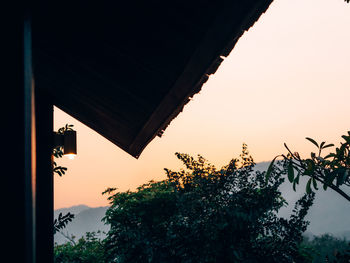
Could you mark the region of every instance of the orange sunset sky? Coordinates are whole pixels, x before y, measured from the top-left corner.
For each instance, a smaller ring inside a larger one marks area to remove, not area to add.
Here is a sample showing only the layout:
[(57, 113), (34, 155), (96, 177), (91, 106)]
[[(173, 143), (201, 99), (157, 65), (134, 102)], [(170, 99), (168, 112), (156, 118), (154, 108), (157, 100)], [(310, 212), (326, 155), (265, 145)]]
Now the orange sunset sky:
[(341, 0), (275, 0), (268, 10), (250, 30), (243, 35), (232, 52), (224, 61), (216, 73), (208, 81), (178, 117), (174, 119), (161, 138), (155, 138), (148, 146), (137, 160), (98, 134), (57, 108), (54, 109), (55, 130), (68, 123), (73, 125), (78, 134), (78, 155), (74, 160), (62, 159), (57, 160), (58, 164), (68, 167), (68, 173), (62, 177), (55, 175), (55, 209), (81, 204), (85, 204), (93, 207), (108, 205), (106, 197), (100, 194), (108, 187), (117, 187), (120, 191), (131, 190), (152, 179), (159, 180), (166, 178), (163, 168), (177, 169), (182, 166), (173, 153), (178, 152), (202, 155), (212, 163), (218, 166), (226, 165), (230, 159), (239, 155), (243, 141), (247, 143), (249, 150), (256, 162), (268, 161), (278, 154), (285, 152), (283, 142), (304, 155), (314, 149), (310, 143), (305, 140), (305, 136), (338, 144), (343, 134), (350, 129), (350, 5)]

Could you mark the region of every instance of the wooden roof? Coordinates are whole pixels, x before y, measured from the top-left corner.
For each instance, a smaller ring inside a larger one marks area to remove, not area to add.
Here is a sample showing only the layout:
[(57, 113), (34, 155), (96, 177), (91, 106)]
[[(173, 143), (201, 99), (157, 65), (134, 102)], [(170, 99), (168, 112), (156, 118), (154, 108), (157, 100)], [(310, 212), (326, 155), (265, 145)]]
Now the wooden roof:
[(137, 158), (149, 142), (157, 135), (161, 135), (167, 126), (194, 94), (198, 92), (208, 76), (216, 71), (224, 56), (228, 55), (243, 32), (249, 29), (253, 24), (268, 7), (272, 0), (189, 0), (171, 1), (149, 0), (110, 1), (63, 0), (59, 1), (39, 1), (34, 10), (33, 21), (33, 57), (36, 88), (47, 91), (52, 97), (55, 105), (77, 119)]

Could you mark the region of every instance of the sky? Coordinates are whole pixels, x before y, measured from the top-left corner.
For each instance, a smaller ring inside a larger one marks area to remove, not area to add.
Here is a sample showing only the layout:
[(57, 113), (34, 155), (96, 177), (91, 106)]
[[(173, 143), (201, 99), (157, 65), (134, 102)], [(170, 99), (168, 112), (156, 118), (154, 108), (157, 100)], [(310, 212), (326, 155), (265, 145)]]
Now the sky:
[(277, 155), (286, 152), (283, 143), (305, 156), (315, 149), (304, 137), (311, 137), (318, 141), (323, 140), (337, 144), (342, 141), (341, 136), (350, 130), (350, 5), (341, 0), (275, 0), (250, 30), (243, 35), (231, 53), (223, 62), (216, 73), (212, 75), (202, 89), (172, 122), (161, 138), (155, 138), (146, 148), (139, 159), (135, 159), (112, 143), (59, 109), (54, 107), (54, 125), (56, 130), (67, 123), (73, 124), (78, 136), (78, 155), (73, 161), (63, 158), (57, 160), (58, 164), (68, 168), (67, 174), (62, 177), (55, 175), (55, 199), (54, 203), (55, 209), (81, 204), (93, 207), (109, 205), (106, 197), (100, 194), (108, 187), (116, 187), (120, 191), (133, 190), (138, 186), (151, 180), (161, 180), (166, 178), (164, 168), (176, 170), (182, 167), (180, 161), (176, 159), (174, 152), (188, 153), (194, 156), (200, 154), (218, 167), (225, 165), (233, 158), (239, 156), (243, 143), (247, 144), (250, 152), (256, 162), (269, 161)]

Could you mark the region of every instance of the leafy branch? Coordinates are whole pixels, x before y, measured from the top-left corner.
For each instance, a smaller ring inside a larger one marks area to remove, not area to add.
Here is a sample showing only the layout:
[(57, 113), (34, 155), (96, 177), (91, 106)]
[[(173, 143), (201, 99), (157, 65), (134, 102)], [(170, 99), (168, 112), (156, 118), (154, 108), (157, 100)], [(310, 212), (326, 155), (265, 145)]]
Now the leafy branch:
[(339, 187), (345, 186), (350, 187), (350, 131), (347, 131), (348, 135), (343, 135), (342, 137), (346, 142), (341, 142), (339, 147), (336, 147), (335, 151), (323, 156), (322, 154), (323, 150), (334, 146), (334, 144), (328, 144), (324, 141), (319, 144), (312, 138), (306, 137), (307, 140), (317, 147), (317, 152), (311, 152), (310, 157), (311, 158), (303, 159), (298, 152), (292, 152), (285, 143), (284, 145), (288, 152), (287, 155), (282, 154), (274, 158), (266, 174), (267, 178), (269, 175), (269, 170), (277, 157), (283, 157), (282, 164), (286, 172), (288, 179), (293, 185), (294, 192), (299, 182), (300, 176), (306, 176), (310, 177), (306, 185), (306, 192), (311, 194), (312, 188), (318, 191), (318, 182), (322, 185), (324, 190), (330, 188), (339, 194), (347, 200), (350, 201), (350, 196)]
[(58, 217), (58, 218), (54, 220), (54, 234), (61, 230), (61, 229), (65, 228), (67, 224), (73, 220), (74, 216), (74, 214), (72, 214), (69, 212), (63, 216), (61, 212)]
[(75, 246), (76, 244), (75, 239), (74, 241), (75, 237), (74, 235), (69, 235), (67, 231), (66, 235), (65, 233), (62, 232), (64, 231), (59, 231), (60, 234)]

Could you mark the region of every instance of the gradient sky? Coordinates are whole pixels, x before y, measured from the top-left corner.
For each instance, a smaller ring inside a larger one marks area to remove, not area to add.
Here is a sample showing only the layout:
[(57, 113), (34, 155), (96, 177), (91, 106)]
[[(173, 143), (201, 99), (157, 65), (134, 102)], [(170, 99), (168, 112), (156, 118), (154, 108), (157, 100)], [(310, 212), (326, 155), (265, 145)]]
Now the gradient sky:
[(100, 194), (108, 187), (117, 187), (120, 191), (131, 190), (152, 179), (157, 180), (166, 178), (163, 168), (177, 169), (182, 166), (173, 153), (180, 152), (196, 155), (200, 154), (219, 167), (228, 163), (230, 159), (239, 155), (243, 141), (247, 143), (249, 150), (256, 162), (271, 160), (276, 155), (285, 152), (283, 145), (284, 141), (293, 149), (305, 155), (315, 148), (305, 140), (305, 136), (338, 144), (343, 134), (350, 129), (350, 5), (341, 0), (275, 0), (268, 10), (250, 30), (243, 35), (234, 49), (220, 67), (178, 117), (174, 119), (161, 138), (155, 138), (148, 146), (137, 160), (113, 144), (60, 110), (55, 108), (55, 130), (67, 123), (73, 124), (78, 134), (78, 155), (75, 160), (62, 159), (56, 160), (60, 165), (68, 167), (68, 173), (62, 177), (55, 175), (55, 209), (81, 204), (85, 204), (94, 207), (108, 204), (106, 197)]

